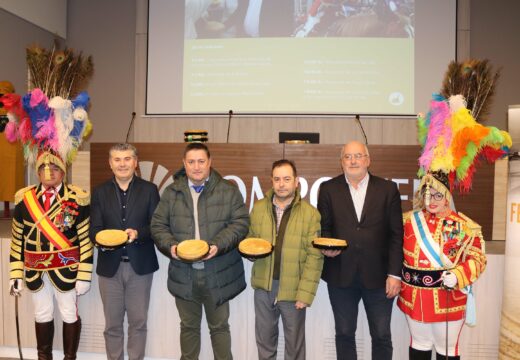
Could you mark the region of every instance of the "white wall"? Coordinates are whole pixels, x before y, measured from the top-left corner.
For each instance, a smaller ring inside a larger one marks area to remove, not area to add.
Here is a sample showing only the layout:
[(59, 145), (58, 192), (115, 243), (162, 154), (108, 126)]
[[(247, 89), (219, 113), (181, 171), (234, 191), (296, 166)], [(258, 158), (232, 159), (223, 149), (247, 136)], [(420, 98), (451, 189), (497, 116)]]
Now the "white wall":
[(0, 0), (0, 8), (12, 13), (44, 29), (53, 34), (57, 34), (61, 38), (67, 38), (67, 0)]

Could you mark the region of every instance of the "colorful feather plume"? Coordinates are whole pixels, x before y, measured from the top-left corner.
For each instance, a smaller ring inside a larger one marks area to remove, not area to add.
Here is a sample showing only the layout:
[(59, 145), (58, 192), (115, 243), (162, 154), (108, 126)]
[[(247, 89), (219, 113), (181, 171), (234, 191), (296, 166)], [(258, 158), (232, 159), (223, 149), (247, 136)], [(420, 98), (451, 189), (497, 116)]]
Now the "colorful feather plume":
[(457, 189), (462, 193), (470, 191), (476, 167), (482, 160), (492, 163), (498, 159), (507, 155), (512, 143), (510, 135), (506, 132), (493, 127), (486, 127), (479, 123), (488, 113), (499, 75), (499, 71), (494, 71), (487, 60), (477, 60), (473, 59), (459, 63), (453, 61), (449, 65), (444, 78), (440, 94), (435, 94), (430, 104), (430, 110), (426, 116), (418, 115), (418, 141), (423, 148), (419, 161), (420, 168), (417, 174), (421, 177), (429, 173), (434, 178), (441, 176), (447, 181), (443, 186), (448, 186), (450, 191)]
[(442, 99), (436, 96), (431, 102), (431, 109), (425, 119), (430, 119), (429, 124), (421, 115), (418, 119), (419, 140), (423, 148), (419, 161), (420, 169), (418, 173), (420, 177), (427, 173), (441, 172), (448, 175), (450, 190), (458, 189), (462, 194), (470, 191), (474, 173), (478, 164), (482, 161), (492, 163), (498, 159), (505, 156), (512, 145), (512, 141), (509, 134), (494, 127), (487, 127), (477, 123), (470, 111), (466, 108), (464, 99), (460, 96), (453, 96), (449, 99)]
[(39, 155), (44, 152), (49, 152), (63, 161), (64, 167), (72, 162), (83, 141), (90, 133), (92, 126), (87, 113), (90, 99), (86, 91), (81, 91), (86, 85), (93, 73), (92, 57), (85, 57), (80, 53), (76, 55), (72, 49), (59, 50), (59, 46), (56, 42), (52, 49), (48, 50), (37, 46), (30, 46), (27, 50), (27, 62), (30, 74), (30, 91), (22, 97), (16, 94), (6, 94), (1, 99), (8, 114), (9, 121), (6, 127), (6, 137), (10, 142), (21, 141), (23, 147), (25, 160), (31, 164), (35, 162)]

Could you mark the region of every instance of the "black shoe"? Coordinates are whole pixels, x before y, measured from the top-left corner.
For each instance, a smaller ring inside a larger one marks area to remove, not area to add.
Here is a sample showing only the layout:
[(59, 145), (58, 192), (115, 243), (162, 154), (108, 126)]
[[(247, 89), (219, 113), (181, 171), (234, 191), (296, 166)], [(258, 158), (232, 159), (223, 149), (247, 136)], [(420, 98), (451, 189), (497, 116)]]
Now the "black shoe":
[(446, 355), (444, 355), (437, 353), (436, 358), (438, 360), (460, 360), (460, 356), (450, 356), (446, 357)]

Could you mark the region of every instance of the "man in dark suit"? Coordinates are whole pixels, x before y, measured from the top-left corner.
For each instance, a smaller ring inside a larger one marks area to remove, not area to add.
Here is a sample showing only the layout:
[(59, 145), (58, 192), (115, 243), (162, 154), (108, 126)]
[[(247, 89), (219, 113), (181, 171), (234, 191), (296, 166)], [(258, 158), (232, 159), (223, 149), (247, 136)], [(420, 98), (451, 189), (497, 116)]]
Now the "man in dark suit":
[(328, 290), (335, 321), (337, 359), (346, 360), (357, 359), (355, 338), (359, 302), (362, 298), (366, 310), (372, 342), (372, 359), (382, 360), (391, 359), (393, 350), (391, 341), (390, 324), (393, 300), (400, 290), (400, 276), (403, 257), (403, 234), (402, 215), (400, 195), (396, 184), (368, 173), (370, 158), (367, 146), (358, 142), (351, 142), (344, 146), (341, 153), (341, 163), (344, 173), (322, 184), (317, 205), (321, 215), (322, 236), (348, 240), (349, 245), (345, 251), (324, 250), (325, 260), (322, 278), (328, 285)]
[(143, 359), (145, 354), (147, 327), (147, 318), (153, 274), (159, 267), (154, 245), (150, 232), (150, 220), (159, 201), (159, 195), (156, 185), (134, 175), (137, 164), (137, 152), (135, 146), (128, 144), (116, 144), (109, 150), (109, 164), (114, 174), (113, 178), (95, 188), (93, 192), (91, 208), (93, 213), (90, 230), (91, 238), (95, 239), (98, 232), (105, 229), (115, 229), (124, 230), (128, 235), (128, 242), (118, 249), (107, 249), (99, 247), (96, 273), (99, 275), (99, 287), (105, 315), (105, 329), (104, 333), (107, 356), (109, 360), (124, 360), (124, 336), (123, 323), (126, 310), (128, 321), (128, 339), (127, 352), (130, 360)]

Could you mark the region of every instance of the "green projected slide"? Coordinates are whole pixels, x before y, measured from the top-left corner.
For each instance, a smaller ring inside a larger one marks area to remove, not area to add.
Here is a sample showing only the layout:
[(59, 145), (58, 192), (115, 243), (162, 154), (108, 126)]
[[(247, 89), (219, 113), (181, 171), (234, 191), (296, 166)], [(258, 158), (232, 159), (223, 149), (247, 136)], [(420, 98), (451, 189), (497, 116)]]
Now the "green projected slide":
[(182, 112), (214, 112), (230, 109), (243, 112), (298, 112), (319, 113), (336, 112), (362, 113), (369, 109), (371, 113), (392, 113), (401, 114), (413, 112), (414, 106), (414, 40), (409, 38), (258, 38), (254, 39), (204, 39), (186, 40), (184, 51)]

